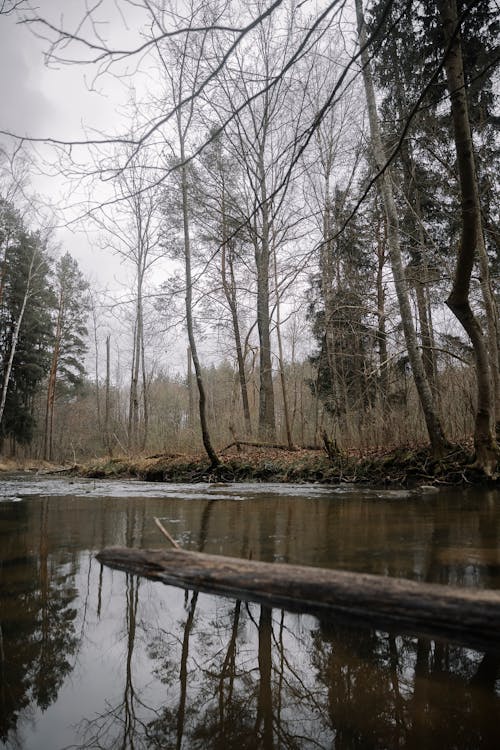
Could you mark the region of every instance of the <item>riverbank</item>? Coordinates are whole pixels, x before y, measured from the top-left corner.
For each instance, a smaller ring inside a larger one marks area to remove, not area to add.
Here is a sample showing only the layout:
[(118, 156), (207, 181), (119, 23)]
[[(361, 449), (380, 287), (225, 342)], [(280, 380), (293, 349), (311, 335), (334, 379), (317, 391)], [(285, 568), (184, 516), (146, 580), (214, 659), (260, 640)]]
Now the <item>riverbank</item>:
[(233, 447), (220, 454), (221, 464), (216, 469), (210, 468), (206, 455), (192, 455), (168, 453), (146, 456), (119, 456), (111, 458), (101, 458), (79, 464), (58, 465), (44, 461), (28, 460), (20, 461), (0, 459), (0, 472), (26, 471), (31, 473), (72, 475), (93, 478), (133, 478), (148, 481), (190, 483), (195, 482), (279, 482), (337, 484), (342, 482), (375, 486), (397, 486), (408, 487), (422, 485), (447, 486), (482, 485), (500, 485), (500, 476), (490, 479), (475, 468), (470, 446), (456, 446), (440, 459), (433, 458), (427, 447), (400, 447), (389, 450), (375, 450), (365, 453), (335, 451), (328, 456), (324, 450), (299, 449), (291, 451), (277, 448), (241, 446), (240, 451)]
[(329, 457), (325, 451), (300, 449), (292, 451), (271, 448), (243, 447), (239, 450), (232, 448), (221, 455), (221, 465), (215, 469), (211, 469), (205, 456), (196, 455), (166, 454), (143, 457), (101, 459), (91, 464), (78, 468), (78, 473), (94, 478), (109, 478), (115, 476), (128, 476), (148, 481), (180, 482), (219, 481), (242, 482), (316, 482), (328, 484), (336, 484), (342, 482), (367, 484), (376, 486), (455, 485), (499, 484), (499, 478), (489, 479), (474, 467), (472, 455), (467, 447), (456, 446), (442, 459), (433, 459), (427, 447), (411, 447), (374, 451), (367, 454), (337, 452)]

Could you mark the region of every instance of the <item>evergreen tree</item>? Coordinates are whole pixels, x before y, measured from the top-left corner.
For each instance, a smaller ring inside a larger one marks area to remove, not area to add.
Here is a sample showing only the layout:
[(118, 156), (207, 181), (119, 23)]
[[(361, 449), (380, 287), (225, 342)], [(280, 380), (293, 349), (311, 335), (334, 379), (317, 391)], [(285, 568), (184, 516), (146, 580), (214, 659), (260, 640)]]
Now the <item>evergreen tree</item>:
[(47, 390), (44, 442), (44, 458), (50, 460), (52, 456), (54, 407), (57, 394), (66, 397), (83, 384), (85, 373), (83, 358), (87, 350), (86, 338), (87, 334), (86, 321), (89, 309), (88, 284), (78, 266), (77, 262), (69, 253), (65, 253), (56, 265), (55, 274), (55, 289), (57, 297), (55, 308), (55, 324), (52, 345), (52, 355)]
[[(495, 255), (495, 198), (498, 194), (498, 119), (495, 115), (494, 72), (499, 50), (499, 26), (498, 11), (493, 2), (454, 2), (450, 5), (426, 0), (416, 5), (405, 0), (397, 0), (392, 5), (391, 32), (385, 36), (376, 54), (378, 79), (385, 93), (384, 110), (390, 141), (400, 143), (399, 159), (402, 167), (407, 204), (405, 226), (414, 225), (414, 235), (419, 237), (416, 260), (419, 266), (430, 257), (425, 239), (432, 238), (439, 257), (435, 265), (449, 261), (450, 249), (459, 247), (459, 262), (467, 253), (468, 261), (464, 267), (459, 263), (453, 273), (455, 280), (447, 304), (462, 325), (473, 345), (478, 380), (475, 448), (479, 457), (479, 446), (490, 442), (490, 437), (479, 439), (478, 424), (483, 422), (482, 433), (490, 435), (488, 422), (500, 424), (500, 374), (498, 310), (495, 299), (489, 259)], [(461, 159), (463, 147), (470, 158), (469, 188), (465, 185)], [(461, 112), (463, 132), (457, 132), (457, 99), (466, 112)], [(470, 281), (474, 262), (478, 266), (479, 286)], [(456, 303), (456, 291), (461, 284), (466, 293), (460, 304)], [(401, 135), (411, 113), (414, 117), (402, 140)], [(381, 13), (383, 4), (376, 2), (375, 19)], [(465, 208), (465, 193), (472, 203)], [(425, 326), (421, 323), (423, 350)], [(458, 277), (463, 271), (465, 275), (459, 285)], [(486, 465), (490, 462), (482, 457), (479, 462)], [(461, 310), (463, 305), (468, 309), (465, 317)], [(473, 244), (465, 249), (465, 239)], [(472, 230), (463, 234), (466, 225)], [(428, 276), (424, 267), (423, 279)]]
[(8, 437), (23, 444), (31, 442), (34, 426), (33, 399), (48, 370), (49, 364), (49, 344), (51, 333), (51, 321), (50, 312), (54, 299), (49, 280), (50, 267), (45, 245), (39, 234), (28, 232), (15, 208), (2, 200), (0, 207), (1, 278), (0, 315), (0, 362), (1, 384), (0, 439)]
[(336, 188), (328, 218), (328, 225), (325, 229), (326, 236), (321, 249), (320, 272), (313, 280), (310, 296), (309, 316), (312, 322), (313, 333), (318, 344), (318, 352), (310, 359), (319, 372), (315, 387), (328, 412), (337, 420), (346, 418), (348, 413), (366, 409), (370, 401), (370, 395), (365, 373), (371, 369), (369, 365), (373, 355), (373, 336), (369, 333), (373, 306), (368, 301), (373, 292), (374, 263), (366, 252), (366, 237), (359, 217), (350, 221), (345, 230), (334, 240), (330, 239), (344, 223), (351, 210), (345, 191)]

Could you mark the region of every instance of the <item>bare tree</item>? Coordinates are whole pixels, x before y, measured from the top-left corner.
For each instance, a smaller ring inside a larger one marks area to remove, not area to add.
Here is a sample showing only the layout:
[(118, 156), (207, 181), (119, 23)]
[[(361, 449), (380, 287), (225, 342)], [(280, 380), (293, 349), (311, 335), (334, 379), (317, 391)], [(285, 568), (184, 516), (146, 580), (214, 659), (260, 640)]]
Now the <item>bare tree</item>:
[[(199, 413), (203, 444), (212, 467), (216, 467), (220, 462), (213, 447), (209, 431), (206, 409), (206, 396), (194, 327), (193, 304), (192, 250), (188, 169), (188, 140), (195, 113), (194, 108), (195, 98), (192, 94), (198, 87), (204, 73), (203, 58), (208, 41), (206, 31), (199, 34), (185, 35), (180, 44), (172, 41), (157, 45), (163, 74), (167, 87), (168, 100), (173, 103), (176, 114), (175, 120), (176, 144), (182, 211), (183, 244), (185, 275), (185, 299), (186, 321), (190, 351), (193, 362), (199, 397)], [(188, 23), (192, 28), (198, 20), (197, 10), (194, 4), (190, 3), (188, 9), (189, 16)], [(162, 13), (161, 20), (159, 15), (155, 15), (155, 22), (163, 29), (165, 20)], [(175, 14), (173, 8), (165, 15), (175, 25)]]
[[(261, 438), (275, 439), (276, 426), (271, 334), (273, 326), (273, 286), (273, 252), (278, 252), (291, 237), (299, 222), (300, 213), (291, 196), (293, 183), (291, 167), (296, 160), (299, 146), (298, 132), (304, 125), (303, 118), (304, 90), (294, 77), (281, 74), (297, 43), (294, 24), (296, 8), (290, 7), (288, 15), (266, 19), (249, 39), (247, 45), (236, 53), (233, 69), (224, 71), (219, 78), (222, 84), (221, 89), (212, 101), (215, 116), (220, 120), (224, 118), (231, 123), (225, 130), (229, 153), (242, 169), (244, 176), (242, 190), (246, 194), (245, 203), (240, 206), (241, 220), (253, 243), (256, 284), (256, 313), (259, 342), (259, 434)], [(256, 3), (257, 12), (263, 12), (263, 3)]]
[(148, 383), (146, 357), (145, 312), (145, 285), (153, 267), (164, 255), (159, 236), (161, 194), (157, 189), (149, 189), (149, 166), (147, 149), (131, 159), (126, 170), (119, 173), (114, 181), (117, 202), (111, 207), (102, 209), (96, 220), (104, 232), (104, 240), (125, 262), (133, 266), (135, 288), (132, 301), (134, 306), (133, 325), (133, 339), (129, 396), (128, 429), (128, 446), (130, 450), (144, 449), (148, 433)]

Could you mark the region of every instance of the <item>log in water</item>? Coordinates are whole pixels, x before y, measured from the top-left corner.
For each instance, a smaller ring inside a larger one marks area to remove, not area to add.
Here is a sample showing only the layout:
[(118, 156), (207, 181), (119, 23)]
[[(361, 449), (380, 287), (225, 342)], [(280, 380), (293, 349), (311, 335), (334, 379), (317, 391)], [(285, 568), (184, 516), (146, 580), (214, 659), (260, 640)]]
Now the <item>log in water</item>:
[(378, 627), (395, 626), (407, 632), (432, 636), (439, 635), (480, 646), (484, 643), (500, 643), (500, 592), (489, 590), (472, 590), (389, 577), (287, 564), (261, 562), (180, 550), (147, 550), (117, 547), (109, 547), (100, 552), (96, 558), (103, 564), (168, 584), (265, 604), (269, 606), (316, 614), (331, 613), (350, 619), (363, 620)]

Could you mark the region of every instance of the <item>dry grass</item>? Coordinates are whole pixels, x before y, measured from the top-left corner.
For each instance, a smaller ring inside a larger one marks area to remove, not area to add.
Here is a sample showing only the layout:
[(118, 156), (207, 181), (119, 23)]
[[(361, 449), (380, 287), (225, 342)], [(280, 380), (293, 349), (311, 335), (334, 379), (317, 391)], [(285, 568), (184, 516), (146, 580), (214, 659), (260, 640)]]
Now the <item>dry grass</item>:
[[(131, 476), (150, 481), (182, 482), (217, 481), (317, 482), (336, 484), (340, 482), (361, 483), (380, 486), (395, 485), (405, 486), (421, 484), (449, 485), (478, 484), (489, 481), (473, 467), (471, 453), (467, 446), (455, 446), (445, 457), (437, 459), (432, 456), (427, 447), (408, 446), (387, 450), (376, 450), (365, 454), (341, 452), (330, 458), (322, 450), (302, 450), (290, 451), (268, 448), (247, 447), (239, 451), (232, 449), (225, 452), (221, 458), (221, 465), (215, 469), (210, 467), (205, 455), (170, 454), (103, 459), (80, 468), (80, 473), (93, 477)], [(489, 480), (498, 485), (499, 480)]]

